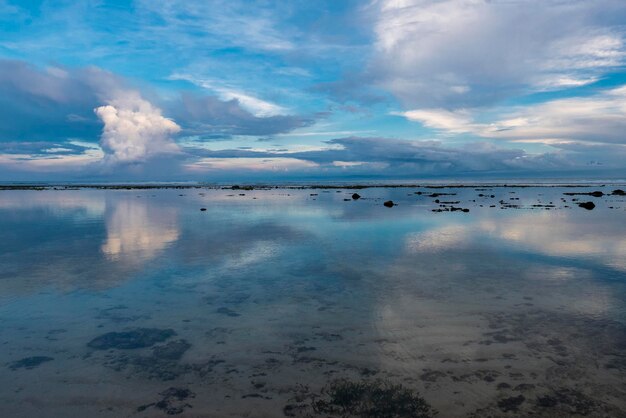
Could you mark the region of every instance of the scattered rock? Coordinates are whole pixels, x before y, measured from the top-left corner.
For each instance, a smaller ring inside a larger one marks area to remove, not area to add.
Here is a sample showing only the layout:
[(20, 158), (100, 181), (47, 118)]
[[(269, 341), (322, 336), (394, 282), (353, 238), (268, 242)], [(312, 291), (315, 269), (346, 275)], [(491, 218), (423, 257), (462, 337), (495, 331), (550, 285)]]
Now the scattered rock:
[[(332, 382), (322, 390), (321, 397), (313, 401), (312, 407), (315, 414), (328, 417), (338, 417), (347, 418), (356, 417), (415, 418), (426, 418), (434, 416), (436, 413), (426, 401), (415, 392), (401, 385), (397, 385), (379, 379), (371, 381), (362, 381), (356, 382), (344, 379), (340, 379)], [(290, 412), (295, 412), (290, 408)]]
[(532, 390), (535, 388), (535, 384), (523, 383), (518, 385), (513, 389), (516, 391), (527, 391)]
[(194, 398), (196, 394), (187, 389), (183, 389), (171, 387), (160, 394), (163, 398), (159, 402), (143, 405), (138, 407), (136, 412), (141, 412), (151, 407), (164, 411), (168, 415), (175, 415), (183, 413), (186, 408), (191, 408), (192, 406), (184, 401), (190, 398)]
[(504, 412), (517, 411), (519, 406), (525, 401), (525, 397), (523, 395), (519, 395), (519, 396), (502, 399), (498, 402), (498, 407)]
[(390, 200), (389, 201), (385, 201), (384, 204), (385, 207), (392, 207), (394, 206), (394, 202)]
[(44, 356), (35, 356), (31, 357), (27, 357), (13, 362), (7, 366), (12, 370), (16, 370), (22, 368), (30, 370), (44, 363), (54, 360), (52, 357)]
[(546, 396), (538, 397), (536, 402), (537, 406), (546, 408), (550, 408), (554, 407), (558, 404), (558, 400), (554, 397), (549, 395), (544, 395)]
[(600, 197), (604, 196), (604, 193), (600, 191), (595, 191), (593, 192), (565, 192), (564, 195), (572, 196), (581, 195), (585, 195), (595, 197)]
[(420, 376), (420, 380), (427, 382), (435, 382), (440, 378), (446, 377), (446, 374), (442, 372), (438, 371), (428, 371), (424, 373)]
[(617, 190), (613, 190), (612, 195), (621, 196), (626, 196), (626, 192), (625, 191), (620, 189), (615, 189)]
[(361, 197), (358, 193), (354, 193), (352, 196), (353, 201), (354, 200), (357, 200), (361, 198)]
[(170, 360), (179, 360), (184, 354), (191, 346), (186, 340), (183, 339), (175, 341), (172, 341), (164, 345), (153, 347), (153, 356), (159, 359)]
[(593, 210), (595, 208), (595, 204), (592, 202), (581, 202), (583, 203), (578, 203), (578, 206), (585, 209), (589, 210)]
[(225, 307), (222, 307), (216, 310), (217, 313), (231, 317), (236, 317), (240, 316), (240, 314), (229, 308)]
[[(586, 416), (599, 411), (602, 409), (602, 404), (573, 389), (561, 388), (552, 393), (537, 398), (536, 405), (545, 408), (557, 408), (563, 411), (569, 416), (577, 415)], [(597, 416), (604, 416), (604, 414), (600, 414)]]
[(87, 345), (88, 347), (99, 350), (116, 349), (133, 349), (150, 347), (159, 342), (164, 341), (177, 334), (171, 329), (143, 328), (138, 328), (133, 330), (124, 332), (109, 332), (93, 339)]
[(199, 210), (201, 211), (206, 211), (207, 209), (208, 208), (204, 208), (204, 207)]

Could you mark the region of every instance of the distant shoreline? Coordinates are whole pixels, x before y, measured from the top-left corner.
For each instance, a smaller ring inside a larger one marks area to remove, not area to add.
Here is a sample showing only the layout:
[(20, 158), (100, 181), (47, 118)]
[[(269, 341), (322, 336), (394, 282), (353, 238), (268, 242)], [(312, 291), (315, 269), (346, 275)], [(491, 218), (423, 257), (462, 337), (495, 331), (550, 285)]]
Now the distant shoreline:
[(157, 183), (143, 184), (124, 183), (108, 184), (87, 183), (83, 184), (53, 183), (49, 184), (0, 184), (0, 191), (19, 190), (33, 190), (37, 191), (50, 190), (77, 190), (86, 189), (109, 190), (144, 190), (167, 189), (215, 189), (238, 190), (261, 190), (284, 189), (302, 190), (313, 189), (342, 189), (355, 190), (373, 188), (418, 188), (435, 189), (458, 188), (479, 188), (483, 187), (498, 188), (520, 188), (543, 187), (547, 188), (560, 187), (565, 188), (588, 187), (600, 187), (626, 185), (625, 181), (605, 181), (603, 182), (544, 182), (540, 183), (524, 182), (479, 182), (457, 183), (435, 183), (377, 184), (304, 184), (300, 185), (290, 184), (207, 184), (171, 183), (161, 184)]

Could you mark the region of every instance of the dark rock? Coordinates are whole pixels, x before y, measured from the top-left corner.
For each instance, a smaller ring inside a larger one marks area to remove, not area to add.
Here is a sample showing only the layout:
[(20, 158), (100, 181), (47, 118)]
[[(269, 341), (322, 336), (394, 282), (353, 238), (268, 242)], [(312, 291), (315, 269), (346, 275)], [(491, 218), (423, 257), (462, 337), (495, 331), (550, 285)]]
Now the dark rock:
[(288, 417), (292, 417), (301, 416), (306, 409), (306, 405), (292, 404), (287, 404), (283, 409), (283, 414)]
[(565, 192), (564, 195), (572, 196), (581, 195), (585, 195), (595, 197), (600, 197), (604, 196), (604, 193), (600, 191), (595, 191), (593, 192)]
[[(557, 407), (569, 416), (586, 416), (598, 411), (601, 407), (601, 403), (590, 398), (578, 391), (566, 388), (561, 388), (548, 395), (546, 395), (537, 399), (537, 405), (543, 407)], [(605, 414), (598, 414), (598, 416), (605, 416)]]
[(428, 371), (424, 373), (420, 376), (420, 380), (427, 382), (436, 382), (438, 378), (443, 378), (447, 376), (445, 373), (438, 371)]
[(522, 395), (518, 395), (520, 396), (501, 399), (498, 403), (498, 407), (504, 412), (513, 411), (517, 411), (519, 406), (525, 401), (525, 397)]
[(316, 416), (358, 417), (413, 418), (427, 418), (436, 415), (436, 411), (417, 393), (401, 385), (396, 385), (379, 379), (371, 381), (360, 381), (354, 382), (343, 378), (332, 382), (322, 390), (321, 396), (316, 396), (311, 406)]
[(394, 206), (394, 202), (390, 200), (389, 201), (385, 201), (384, 204), (385, 207), (392, 207)]
[(558, 404), (558, 400), (554, 397), (553, 396), (545, 395), (546, 396), (538, 397), (536, 402), (537, 406), (543, 407), (546, 408), (550, 408), (554, 407)]
[(531, 390), (535, 388), (535, 384), (523, 383), (518, 385), (514, 388), (514, 390), (519, 391), (526, 391)]
[(352, 199), (356, 200), (360, 199), (361, 196), (357, 193), (355, 193), (352, 195)]
[(585, 209), (589, 210), (593, 210), (595, 208), (595, 204), (592, 202), (581, 202), (583, 203), (578, 203), (578, 206)]
[(142, 412), (148, 408), (153, 407), (162, 411), (169, 415), (175, 415), (183, 413), (186, 408), (191, 408), (192, 406), (185, 402), (188, 398), (194, 398), (196, 394), (187, 389), (182, 389), (172, 387), (160, 393), (162, 399), (157, 402), (140, 406), (137, 408), (137, 412)]
[(205, 211), (208, 209), (204, 208), (201, 208), (200, 211)]
[(143, 328), (139, 328), (130, 331), (122, 332), (110, 332), (95, 338), (88, 343), (88, 347), (99, 350), (116, 349), (133, 349), (150, 347), (159, 342), (164, 341), (177, 334), (171, 329)]
[(34, 356), (32, 357), (27, 357), (10, 363), (8, 367), (12, 370), (20, 369), (21, 368), (28, 369), (32, 369), (44, 363), (54, 360), (52, 357), (42, 356)]
[(626, 192), (625, 191), (620, 189), (615, 189), (617, 190), (613, 190), (612, 195), (621, 196), (626, 196)]
[(216, 310), (217, 313), (231, 317), (236, 317), (240, 316), (240, 314), (226, 307), (222, 307)]
[(186, 340), (183, 339), (175, 341), (172, 341), (164, 345), (153, 347), (153, 356), (159, 359), (170, 360), (179, 360), (184, 354), (191, 346)]

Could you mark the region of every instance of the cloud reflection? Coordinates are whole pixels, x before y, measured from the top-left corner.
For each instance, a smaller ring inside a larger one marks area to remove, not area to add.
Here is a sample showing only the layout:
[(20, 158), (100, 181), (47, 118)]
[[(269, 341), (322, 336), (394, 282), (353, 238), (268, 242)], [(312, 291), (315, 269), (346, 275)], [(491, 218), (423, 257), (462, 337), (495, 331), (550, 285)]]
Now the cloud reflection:
[(129, 198), (124, 200), (114, 202), (111, 210), (107, 211), (106, 220), (106, 239), (100, 249), (109, 259), (118, 260), (122, 259), (134, 262), (144, 262), (157, 256), (159, 252), (178, 239), (180, 234), (178, 225), (176, 209), (172, 207), (164, 207), (156, 205), (151, 205), (145, 200)]

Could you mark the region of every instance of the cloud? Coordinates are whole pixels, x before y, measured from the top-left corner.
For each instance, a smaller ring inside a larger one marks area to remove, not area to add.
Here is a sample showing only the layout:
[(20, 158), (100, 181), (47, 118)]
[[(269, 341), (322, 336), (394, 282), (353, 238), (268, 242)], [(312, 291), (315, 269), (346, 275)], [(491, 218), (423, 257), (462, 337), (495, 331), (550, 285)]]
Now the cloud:
[(293, 115), (279, 115), (263, 117), (256, 116), (241, 106), (240, 101), (236, 98), (226, 101), (221, 100), (214, 96), (201, 95), (189, 93), (183, 93), (178, 101), (169, 104), (175, 119), (183, 126), (185, 135), (196, 135), (200, 137), (215, 137), (220, 138), (235, 135), (262, 136), (279, 134), (289, 132), (295, 129), (312, 125), (315, 121), (313, 118)]
[(458, 133), (471, 132), (474, 125), (469, 112), (465, 110), (450, 111), (443, 109), (419, 109), (402, 112), (395, 112), (391, 114), (403, 116), (409, 120), (419, 122), (425, 127), (447, 131), (453, 133)]
[(214, 171), (214, 170), (223, 171), (223, 170), (230, 171), (240, 170), (253, 171), (280, 171), (299, 170), (317, 167), (316, 163), (309, 161), (294, 158), (282, 157), (273, 157), (269, 158), (265, 157), (255, 158), (237, 157), (239, 158), (203, 158), (186, 166), (187, 169), (193, 172)]
[(96, 141), (100, 131), (100, 124), (91, 110), (102, 103), (103, 97), (108, 91), (123, 86), (122, 80), (108, 72), (93, 67), (74, 69), (56, 67), (38, 68), (21, 61), (0, 59), (0, 138), (0, 142), (19, 141), (62, 141), (71, 138), (81, 138)]
[[(120, 99), (131, 92), (140, 93), (121, 77), (95, 67), (81, 68), (52, 67), (38, 68), (21, 61), (11, 60), (0, 60), (0, 104), (4, 110), (0, 114), (0, 141), (62, 141), (74, 138), (96, 142), (100, 136), (102, 118), (97, 117), (93, 109)], [(186, 92), (175, 92), (163, 97), (150, 92), (152, 106), (166, 116), (175, 119), (186, 135), (196, 135), (200, 137), (227, 137), (233, 135), (265, 136), (289, 132), (297, 128), (313, 125), (315, 118), (280, 114), (284, 108), (239, 91), (223, 90), (223, 98)], [(137, 103), (121, 103), (114, 107), (140, 107)], [(155, 109), (149, 109), (147, 113), (153, 113)]]
[(626, 144), (626, 85), (606, 90), (587, 97), (574, 97), (554, 100), (522, 107), (499, 109), (491, 120), (480, 123), (475, 121), (475, 116), (481, 113), (464, 110), (450, 111), (443, 109), (420, 109), (396, 113), (412, 121), (416, 121), (427, 127), (453, 134), (470, 133), (479, 137), (524, 142), (535, 142), (551, 144), (569, 141), (601, 143)]
[[(157, 1), (139, 0), (136, 5), (142, 12), (142, 16), (158, 16), (158, 25), (151, 25), (149, 21), (144, 20), (144, 29), (151, 35), (158, 34), (164, 26), (180, 46), (181, 43), (195, 42), (199, 34), (205, 35), (205, 39), (222, 47), (230, 46), (265, 51), (279, 51), (292, 50), (295, 46), (288, 35), (276, 29), (279, 20), (278, 11), (264, 5), (252, 5), (247, 2), (243, 2), (219, 0), (208, 3), (196, 2), (192, 3), (180, 0), (168, 1)], [(288, 11), (283, 9), (283, 13)]]
[(376, 38), (374, 55), (369, 71), (373, 81), (392, 92), (408, 108), (420, 107), (453, 109), (488, 104), (523, 92), (582, 85), (624, 65), (626, 58), (625, 36), (623, 24), (626, 18), (626, 3), (620, 0), (609, 0), (602, 2), (547, 0), (518, 1), (446, 0), (441, 1), (421, 0), (374, 0), (368, 11), (374, 24)]
[(149, 158), (159, 154), (174, 154), (179, 152), (179, 148), (170, 137), (179, 132), (181, 128), (176, 123), (170, 119), (163, 117), (160, 110), (144, 99), (137, 92), (128, 92), (111, 101), (108, 105), (97, 107), (95, 112), (104, 124), (101, 145), (106, 154), (105, 161), (111, 163), (142, 162)]
[(242, 170), (253, 161), (270, 160), (284, 158), (301, 161), (292, 168), (306, 172), (315, 172), (321, 175), (336, 175), (355, 174), (375, 176), (400, 177), (419, 175), (459, 175), (475, 173), (522, 172), (563, 170), (578, 167), (577, 161), (570, 161), (564, 153), (530, 154), (521, 149), (507, 149), (484, 143), (475, 143), (459, 147), (444, 146), (440, 141), (416, 141), (374, 137), (349, 137), (334, 139), (326, 142), (327, 148), (323, 149), (299, 151), (245, 150), (238, 149), (228, 150), (193, 150), (192, 153), (200, 157), (199, 163), (191, 165), (197, 172), (209, 167), (203, 162), (218, 161), (224, 165), (230, 165)]
[(175, 74), (169, 78), (173, 80), (186, 80), (205, 89), (212, 91), (218, 94), (223, 101), (229, 101), (236, 100), (242, 108), (251, 113), (256, 117), (267, 117), (279, 115), (284, 115), (288, 113), (287, 109), (279, 105), (258, 98), (248, 93), (243, 92), (230, 86), (223, 86), (220, 82), (202, 79), (197, 79), (189, 75), (183, 74)]

